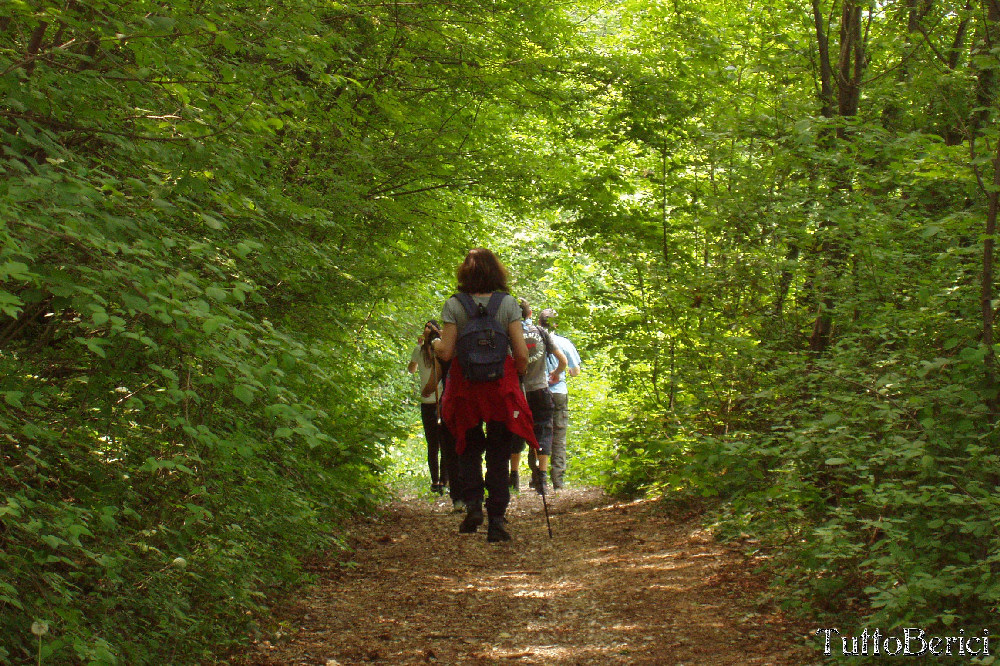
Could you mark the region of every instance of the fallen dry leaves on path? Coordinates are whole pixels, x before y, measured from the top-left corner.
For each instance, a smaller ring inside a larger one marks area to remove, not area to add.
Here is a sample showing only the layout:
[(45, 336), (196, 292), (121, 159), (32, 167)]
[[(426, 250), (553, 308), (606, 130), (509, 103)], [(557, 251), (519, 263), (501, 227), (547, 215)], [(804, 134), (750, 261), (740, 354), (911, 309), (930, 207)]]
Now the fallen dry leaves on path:
[(487, 544), (483, 527), (475, 536), (456, 533), (462, 515), (451, 513), (447, 500), (403, 499), (389, 505), (380, 517), (359, 522), (353, 532), (354, 557), (349, 565), (335, 561), (317, 564), (318, 582), (281, 610), (285, 628), (269, 640), (260, 640), (235, 663), (256, 665), (385, 663), (390, 664), (758, 664), (797, 665), (817, 662), (806, 628), (793, 624), (774, 609), (755, 602), (763, 583), (739, 551), (719, 544), (692, 519), (673, 519), (650, 501), (615, 503), (595, 489), (569, 489), (549, 498), (553, 539), (548, 538), (540, 497), (531, 491), (514, 497), (508, 515), (512, 543)]

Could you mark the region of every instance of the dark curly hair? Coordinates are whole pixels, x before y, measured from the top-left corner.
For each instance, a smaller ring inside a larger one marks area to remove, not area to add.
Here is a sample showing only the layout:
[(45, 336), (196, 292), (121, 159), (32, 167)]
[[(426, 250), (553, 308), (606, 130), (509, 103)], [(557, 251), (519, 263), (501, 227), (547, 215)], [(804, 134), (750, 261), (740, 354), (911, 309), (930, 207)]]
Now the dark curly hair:
[(425, 322), (424, 331), (430, 326), (433, 330), (432, 334), (424, 337), (424, 341), (421, 347), (421, 351), (427, 365), (431, 365), (434, 359), (432, 343), (434, 339), (440, 337), (440, 327), (436, 319), (432, 319)]

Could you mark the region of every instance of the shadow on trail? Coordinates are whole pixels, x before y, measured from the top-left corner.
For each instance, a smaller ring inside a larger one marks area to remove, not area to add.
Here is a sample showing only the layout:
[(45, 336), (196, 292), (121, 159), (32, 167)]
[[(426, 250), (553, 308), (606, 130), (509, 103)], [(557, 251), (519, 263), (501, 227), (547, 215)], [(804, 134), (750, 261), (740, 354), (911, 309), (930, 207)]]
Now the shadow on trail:
[(792, 625), (773, 609), (753, 605), (761, 583), (736, 551), (719, 545), (694, 522), (673, 521), (650, 502), (613, 503), (595, 489), (572, 489), (549, 499), (554, 538), (549, 539), (539, 497), (527, 491), (514, 498), (508, 515), (513, 542), (488, 545), (483, 528), (476, 535), (458, 535), (460, 516), (449, 512), (445, 503), (412, 498), (392, 503), (380, 518), (356, 526), (354, 564), (326, 563), (316, 584), (286, 609), (286, 623), (292, 627), (276, 640), (258, 642), (243, 664), (447, 663), (452, 664), (804, 664), (816, 661), (804, 628)]

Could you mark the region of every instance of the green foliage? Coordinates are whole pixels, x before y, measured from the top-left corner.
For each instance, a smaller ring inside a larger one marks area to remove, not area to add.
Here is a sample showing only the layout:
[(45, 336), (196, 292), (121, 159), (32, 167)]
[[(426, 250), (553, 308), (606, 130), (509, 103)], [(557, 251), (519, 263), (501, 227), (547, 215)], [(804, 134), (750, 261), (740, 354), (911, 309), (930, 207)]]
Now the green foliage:
[(385, 493), (380, 474), (386, 449), (414, 423), (400, 358), (454, 264), (475, 190), (522, 199), (517, 183), (531, 181), (521, 129), (549, 111), (536, 101), (559, 93), (550, 73), (569, 31), (560, 16), (539, 3), (494, 4), (487, 16), (479, 5), (356, 5), (327, 2), (18, 2), (0, 24), (0, 437), (0, 662), (30, 660), (38, 646), (29, 628), (36, 619), (50, 623), (41, 645), (46, 663), (191, 662), (246, 636), (266, 595), (301, 582), (300, 557), (335, 544), (340, 521), (374, 506)]
[(864, 52), (864, 74), (856, 110), (849, 104), (850, 69), (830, 77), (832, 105), (824, 109), (816, 21), (808, 6), (789, 2), (734, 9), (712, 2), (656, 4), (623, 1), (588, 15), (587, 28), (595, 43), (575, 75), (592, 83), (589, 111), (563, 122), (569, 139), (556, 149), (580, 178), (551, 200), (565, 209), (559, 226), (595, 259), (600, 280), (590, 281), (593, 323), (585, 334), (592, 365), (605, 371), (600, 384), (582, 381), (584, 460), (608, 486), (621, 492), (716, 499), (720, 532), (761, 536), (783, 566), (784, 596), (810, 619), (827, 612), (882, 626), (991, 626), (998, 605), (994, 577), (1000, 516), (993, 494), (998, 477), (996, 348), (983, 344), (982, 279), (993, 164), (996, 130), (995, 52), (984, 55), (984, 17), (936, 5), (865, 7), (861, 43), (841, 49), (840, 6), (816, 5), (835, 67)]
[(987, 9), (935, 3), (866, 5), (857, 43), (839, 5), (615, 2), (556, 7), (541, 2), (352, 4), (103, 0), (12, 3), (0, 30), (0, 662), (32, 659), (40, 643), (48, 663), (141, 663), (171, 645), (170, 661), (193, 661), (245, 634), (266, 594), (300, 582), (299, 557), (335, 543), (339, 521), (375, 505), (398, 470), (416, 421), (410, 378), (400, 371), (414, 334), (453, 289), (453, 270), (470, 245), (494, 247), (512, 272), (512, 291), (560, 312), (560, 331), (577, 343), (585, 373), (571, 381), (571, 474), (622, 493), (707, 498), (717, 502), (721, 530), (758, 533), (788, 568), (785, 594), (807, 614), (855, 609), (877, 623), (988, 623), (996, 610), (998, 372), (995, 340), (984, 339), (984, 312), (995, 312), (985, 234), (995, 212), (996, 64)]

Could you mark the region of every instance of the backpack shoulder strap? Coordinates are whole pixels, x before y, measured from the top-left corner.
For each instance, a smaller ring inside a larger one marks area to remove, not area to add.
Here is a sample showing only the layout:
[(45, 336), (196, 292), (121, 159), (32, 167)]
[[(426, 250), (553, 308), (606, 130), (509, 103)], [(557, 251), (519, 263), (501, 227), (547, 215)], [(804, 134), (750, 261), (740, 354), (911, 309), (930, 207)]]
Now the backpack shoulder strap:
[(464, 308), (470, 320), (476, 317), (478, 313), (477, 312), (476, 304), (470, 295), (464, 292), (458, 292), (452, 296), (454, 296)]
[(494, 317), (495, 318), (501, 306), (503, 300), (508, 294), (505, 292), (498, 291), (493, 293), (488, 304), (487, 309), (489, 316)]
[(543, 342), (545, 349), (546, 356), (551, 355), (554, 344), (550, 334), (546, 331), (543, 327), (535, 325), (535, 327), (538, 331)]

